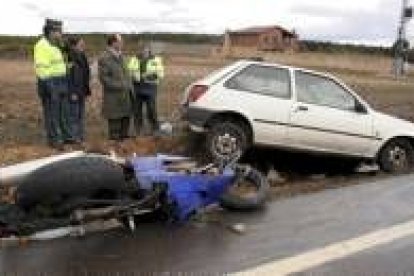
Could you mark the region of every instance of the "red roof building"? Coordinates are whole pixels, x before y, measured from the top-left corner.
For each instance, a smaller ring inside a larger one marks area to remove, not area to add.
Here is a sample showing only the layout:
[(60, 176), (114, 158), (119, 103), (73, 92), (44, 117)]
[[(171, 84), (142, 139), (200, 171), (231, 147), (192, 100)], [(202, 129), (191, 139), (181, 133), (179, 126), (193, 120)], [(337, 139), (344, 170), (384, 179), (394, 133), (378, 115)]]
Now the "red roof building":
[(226, 32), (224, 36), (224, 41), (223, 50), (228, 51), (232, 48), (253, 48), (260, 51), (294, 51), (298, 50), (299, 46), (298, 36), (295, 32), (289, 31), (279, 26), (263, 26), (261, 27), (254, 27)]

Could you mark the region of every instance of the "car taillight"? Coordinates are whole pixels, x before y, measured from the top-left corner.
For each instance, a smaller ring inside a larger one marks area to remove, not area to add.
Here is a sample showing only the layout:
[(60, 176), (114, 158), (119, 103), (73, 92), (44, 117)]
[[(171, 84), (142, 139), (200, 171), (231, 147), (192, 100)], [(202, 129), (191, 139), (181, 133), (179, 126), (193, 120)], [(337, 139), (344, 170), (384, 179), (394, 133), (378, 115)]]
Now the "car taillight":
[(204, 85), (194, 85), (190, 90), (189, 94), (188, 95), (188, 102), (191, 103), (198, 101), (207, 91), (209, 88), (208, 86)]

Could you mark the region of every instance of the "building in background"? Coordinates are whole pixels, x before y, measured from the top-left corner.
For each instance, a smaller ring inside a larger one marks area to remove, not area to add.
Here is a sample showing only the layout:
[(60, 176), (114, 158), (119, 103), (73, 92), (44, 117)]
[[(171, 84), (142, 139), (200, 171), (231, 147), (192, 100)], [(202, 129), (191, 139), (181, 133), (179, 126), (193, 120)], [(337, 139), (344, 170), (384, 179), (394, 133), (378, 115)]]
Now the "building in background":
[(261, 27), (254, 27), (232, 31), (228, 30), (224, 35), (224, 39), (222, 49), (222, 54), (232, 54), (240, 52), (250, 51), (295, 51), (299, 50), (299, 39), (297, 34), (293, 31), (286, 30), (286, 29), (279, 26), (263, 26)]

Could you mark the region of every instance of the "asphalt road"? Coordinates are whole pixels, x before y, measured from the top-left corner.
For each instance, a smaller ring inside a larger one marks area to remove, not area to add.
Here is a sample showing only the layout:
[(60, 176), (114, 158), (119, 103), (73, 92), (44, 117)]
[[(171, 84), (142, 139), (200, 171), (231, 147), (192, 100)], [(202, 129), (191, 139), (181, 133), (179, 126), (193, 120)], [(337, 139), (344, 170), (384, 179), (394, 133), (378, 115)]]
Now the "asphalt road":
[[(400, 224), (412, 221), (414, 217), (414, 175), (389, 178), (361, 185), (279, 200), (271, 203), (265, 211), (245, 214), (222, 212), (219, 219), (227, 223), (244, 223), (247, 229), (244, 235), (234, 233), (219, 223), (178, 225), (148, 224), (140, 225), (134, 234), (119, 230), (103, 234), (98, 234), (84, 238), (71, 238), (33, 244), (23, 248), (8, 248), (0, 251), (0, 272), (24, 273), (32, 275), (36, 273), (70, 274), (110, 272), (130, 273), (135, 272), (202, 272), (208, 274), (217, 274), (241, 271), (254, 272), (256, 268), (272, 262), (278, 264), (279, 260), (287, 259), (322, 248)], [(309, 265), (305, 270), (300, 270), (301, 265), (293, 263), (298, 275), (316, 274), (339, 275), (380, 273), (384, 275), (399, 273), (414, 273), (414, 235), (405, 233), (391, 242), (381, 243), (374, 239), (368, 248), (350, 253), (342, 258), (332, 257), (336, 253), (324, 254), (325, 261)], [(346, 250), (353, 247), (341, 246)], [(310, 260), (317, 260), (318, 256)]]

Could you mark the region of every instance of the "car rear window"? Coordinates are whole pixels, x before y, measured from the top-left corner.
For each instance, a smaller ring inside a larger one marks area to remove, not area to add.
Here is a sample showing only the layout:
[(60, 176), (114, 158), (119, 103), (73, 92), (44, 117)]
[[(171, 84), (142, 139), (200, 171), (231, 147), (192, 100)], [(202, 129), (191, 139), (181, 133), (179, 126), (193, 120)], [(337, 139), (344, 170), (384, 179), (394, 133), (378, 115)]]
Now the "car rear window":
[(250, 65), (228, 80), (224, 85), (226, 88), (251, 92), (282, 98), (291, 98), (290, 79), (290, 75), (287, 69), (261, 65)]

